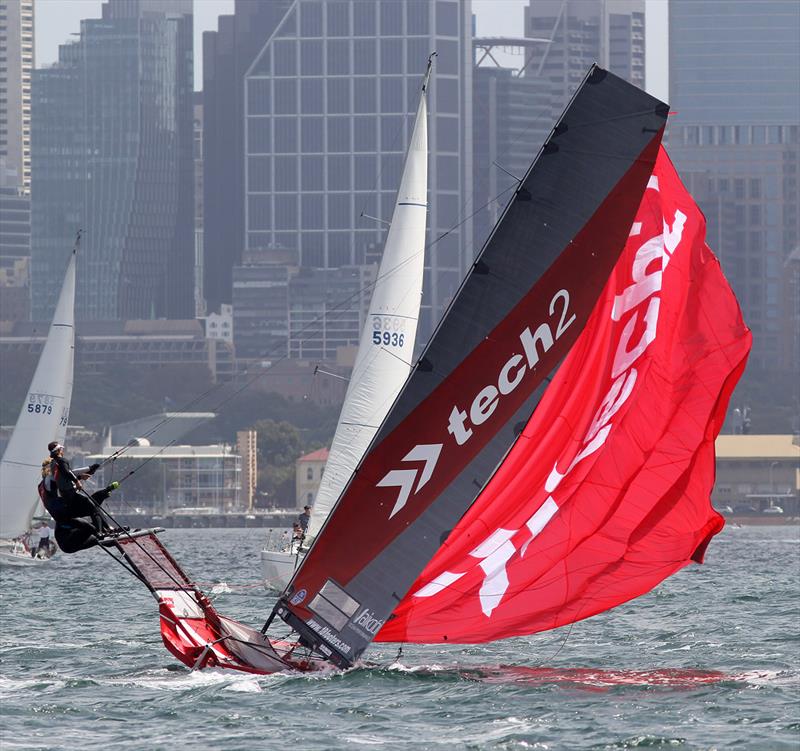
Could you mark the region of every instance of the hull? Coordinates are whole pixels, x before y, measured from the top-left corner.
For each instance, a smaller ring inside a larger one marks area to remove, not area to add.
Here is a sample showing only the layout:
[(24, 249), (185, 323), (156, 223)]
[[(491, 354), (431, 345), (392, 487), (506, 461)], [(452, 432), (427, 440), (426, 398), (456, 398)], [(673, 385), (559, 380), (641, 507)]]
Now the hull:
[(262, 577), (268, 589), (282, 592), (290, 581), (296, 569), (304, 558), (304, 554), (297, 555), (286, 551), (279, 551), (264, 549), (261, 554)]
[(30, 553), (19, 543), (5, 542), (0, 543), (0, 567), (33, 567), (41, 565), (45, 563), (50, 559), (37, 558), (31, 557)]

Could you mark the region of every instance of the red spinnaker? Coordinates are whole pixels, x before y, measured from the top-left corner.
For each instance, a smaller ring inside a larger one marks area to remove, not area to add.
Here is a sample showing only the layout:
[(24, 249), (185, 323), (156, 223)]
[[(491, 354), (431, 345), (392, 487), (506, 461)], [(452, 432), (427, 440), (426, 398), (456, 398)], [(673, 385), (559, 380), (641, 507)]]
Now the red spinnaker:
[(715, 474), (714, 441), (722, 425), (729, 398), (744, 368), (752, 340), (736, 301), (713, 253), (705, 243), (705, 221), (662, 148), (623, 253), (587, 325), (552, 382), (523, 433), (489, 483), (378, 634), (377, 641), (476, 643), (538, 632), (589, 617), (642, 594), (692, 561), (701, 562), (708, 543), (724, 524), (709, 502)]

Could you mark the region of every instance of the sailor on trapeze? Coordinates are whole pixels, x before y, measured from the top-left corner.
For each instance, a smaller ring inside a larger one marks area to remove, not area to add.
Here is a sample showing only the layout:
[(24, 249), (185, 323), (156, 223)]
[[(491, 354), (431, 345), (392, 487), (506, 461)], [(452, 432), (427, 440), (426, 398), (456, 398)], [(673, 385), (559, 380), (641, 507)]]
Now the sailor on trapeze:
[[(42, 462), (42, 480), (37, 487), (44, 506), (56, 522), (55, 538), (61, 550), (66, 553), (72, 553), (94, 546), (111, 529), (104, 521), (100, 512), (100, 506), (120, 484), (114, 481), (103, 489), (89, 495), (83, 490), (82, 481), (94, 474), (100, 465), (95, 463), (88, 467), (72, 469), (69, 462), (63, 455), (63, 446), (55, 441), (48, 444), (50, 458)], [(91, 517), (91, 524), (80, 517)]]

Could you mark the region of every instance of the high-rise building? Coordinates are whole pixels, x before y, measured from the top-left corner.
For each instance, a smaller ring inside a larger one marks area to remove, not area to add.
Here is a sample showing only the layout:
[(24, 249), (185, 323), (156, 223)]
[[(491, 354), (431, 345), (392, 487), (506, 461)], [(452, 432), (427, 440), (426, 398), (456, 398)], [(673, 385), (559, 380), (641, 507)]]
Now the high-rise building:
[(0, 320), (13, 321), (27, 320), (29, 312), (30, 242), (30, 196), (25, 194), (23, 187), (0, 187)]
[(288, 294), (289, 354), (291, 358), (317, 361), (324, 360), (335, 361), (340, 348), (358, 346), (366, 320), (370, 295), (363, 292), (373, 288), (377, 270), (376, 265), (344, 266), (332, 269), (302, 267), (290, 278)]
[(250, 0), (235, 0), (234, 14), (219, 16), (217, 31), (203, 32), (203, 170), (204, 174), (203, 223), (203, 288), (207, 311), (218, 311), (221, 303), (232, 303), (232, 269), (241, 264), (245, 244), (244, 217), (244, 77), (255, 56), (270, 37), (294, 0), (271, 0), (267, 2), (254, 2)]
[(194, 184), (192, 94), (192, 0), (107, 0), (100, 19), (82, 20), (80, 38), (59, 48), (59, 60), (54, 66), (34, 71), (32, 95), (32, 313), (37, 321), (50, 317), (61, 282), (60, 272), (77, 228), (85, 229), (78, 266), (77, 316), (84, 319), (187, 318), (194, 316)]
[(645, 0), (531, 0), (525, 10), (525, 35), (538, 40), (539, 44), (531, 48), (525, 73), (550, 80), (554, 87), (554, 117), (560, 114), (569, 99), (583, 79), (590, 65), (595, 63), (641, 88), (645, 88)]
[(423, 342), (457, 288), (472, 254), (472, 235), (468, 207), (472, 200), (471, 23), (469, 4), (454, 0), (295, 0), (263, 43), (246, 72), (244, 81), (245, 185), (245, 249), (280, 247), (297, 249), (302, 267), (325, 268), (360, 265), (375, 258), (386, 232), (380, 221), (390, 220), (428, 56), (437, 51), (429, 98), (430, 185), (425, 280), (418, 338)]
[[(753, 408), (754, 430), (792, 429), (787, 419), (775, 414), (774, 405), (797, 398), (800, 381), (800, 361), (787, 362), (785, 342), (793, 340), (789, 330), (797, 321), (784, 279), (790, 254), (797, 249), (800, 233), (800, 211), (798, 207), (798, 170), (800, 166), (800, 4), (787, 0), (738, 0), (735, 4), (716, 0), (670, 0), (670, 105), (676, 114), (671, 117), (668, 142), (671, 155), (708, 219), (709, 238), (736, 293), (754, 338), (747, 376), (739, 390)], [(769, 413), (782, 422), (759, 422), (759, 417)]]
[(551, 114), (553, 108), (550, 81), (530, 75), (520, 75), (518, 70), (493, 66), (477, 66), (473, 72), (473, 165), (473, 203), (475, 214), (473, 218), (474, 246), (478, 249), (488, 236), (513, 193), (553, 126)]
[(30, 118), (31, 75), (34, 64), (34, 0), (0, 0), (0, 187), (17, 187), (28, 193), (30, 188)]

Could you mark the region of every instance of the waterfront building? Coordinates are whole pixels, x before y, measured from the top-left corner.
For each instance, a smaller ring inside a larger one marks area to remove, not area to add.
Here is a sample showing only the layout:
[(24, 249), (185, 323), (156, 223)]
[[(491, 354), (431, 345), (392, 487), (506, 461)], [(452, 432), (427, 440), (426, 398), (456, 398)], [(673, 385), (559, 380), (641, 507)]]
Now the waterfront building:
[(34, 65), (34, 0), (0, 0), (0, 188), (6, 187), (17, 188), (26, 194), (30, 192), (31, 166), (30, 161), (31, 90), (31, 75)]
[(32, 315), (35, 321), (49, 320), (61, 282), (60, 271), (70, 251), (77, 228), (85, 230), (78, 264), (77, 319), (189, 318), (194, 315), (194, 190), (192, 94), (192, 0), (109, 0), (102, 6), (102, 18), (83, 20), (77, 40), (60, 46), (58, 63), (34, 72), (32, 94)]
[(312, 505), (320, 484), (329, 453), (328, 448), (322, 448), (302, 456), (296, 460), (296, 482), (295, 505), (300, 512), (305, 505)]
[(253, 512), (257, 483), (258, 472), (257, 453), (257, 430), (249, 430), (237, 431), (237, 450), (242, 459), (242, 501), (246, 511)]
[(785, 278), (792, 268), (791, 256), (800, 241), (800, 203), (798, 199), (798, 170), (800, 166), (800, 4), (778, 0), (739, 0), (735, 4), (717, 0), (671, 0), (669, 6), (670, 104), (675, 113), (670, 119), (668, 144), (672, 158), (708, 220), (708, 241), (719, 257), (755, 337), (748, 370), (738, 392), (745, 395), (753, 411), (754, 425), (760, 424), (762, 430), (788, 431), (796, 418), (800, 392), (800, 358), (785, 344), (796, 340), (797, 313), (796, 298)]
[[(148, 368), (170, 365), (190, 365), (208, 369), (214, 382), (233, 377), (235, 364), (233, 348), (229, 341), (206, 338), (201, 321), (195, 320), (140, 320), (120, 321), (79, 321), (76, 326), (76, 370), (90, 373), (111, 372), (120, 365), (130, 365)], [(0, 321), (0, 360), (20, 353), (38, 357), (44, 344), (47, 328), (34, 322), (14, 322)]]
[(220, 444), (202, 446), (182, 445), (160, 446), (109, 446), (101, 453), (86, 457), (89, 463), (101, 462), (118, 450), (123, 453), (114, 463), (105, 464), (97, 474), (97, 483), (101, 486), (113, 480), (112, 471), (119, 477), (126, 467), (142, 468), (122, 484), (113, 497), (115, 501), (124, 503), (126, 508), (135, 507), (150, 514), (166, 514), (178, 509), (191, 509), (200, 513), (223, 513), (242, 510), (241, 484), (242, 480), (242, 457), (229, 446)]
[(712, 496), (713, 505), (719, 509), (728, 507), (734, 511), (741, 510), (750, 512), (763, 513), (765, 509), (776, 506), (786, 515), (800, 516), (800, 445), (797, 438), (790, 434), (775, 435), (720, 435), (716, 441), (717, 474)]

